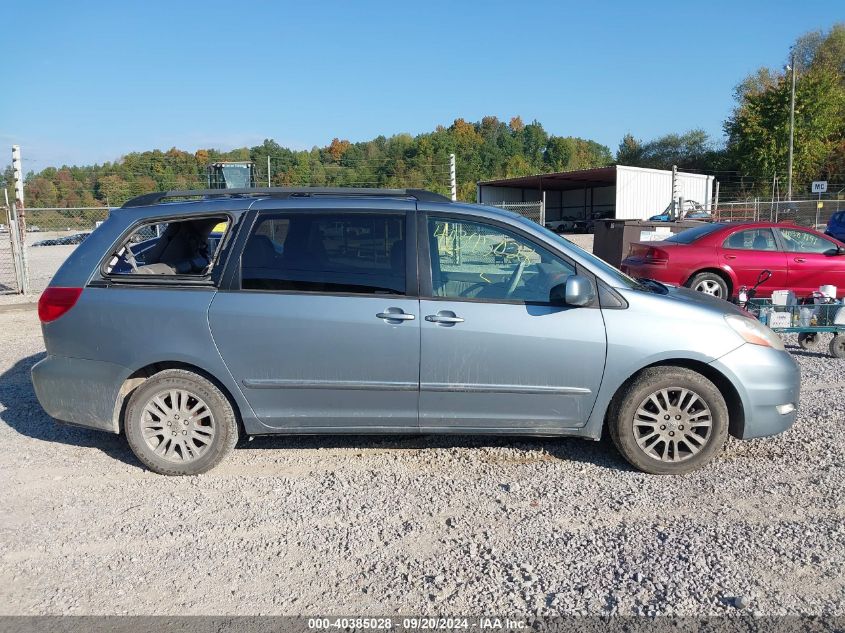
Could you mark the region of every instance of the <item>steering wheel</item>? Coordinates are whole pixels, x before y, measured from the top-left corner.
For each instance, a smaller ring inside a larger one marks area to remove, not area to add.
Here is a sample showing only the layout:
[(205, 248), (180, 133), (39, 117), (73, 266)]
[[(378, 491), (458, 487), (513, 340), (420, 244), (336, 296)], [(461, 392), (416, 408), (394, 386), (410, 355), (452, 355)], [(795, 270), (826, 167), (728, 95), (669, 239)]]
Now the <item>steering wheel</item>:
[(512, 275), (508, 283), (505, 297), (509, 299), (517, 287), (523, 275), (526, 265), (525, 260), (520, 260), (519, 264), (517, 268)]

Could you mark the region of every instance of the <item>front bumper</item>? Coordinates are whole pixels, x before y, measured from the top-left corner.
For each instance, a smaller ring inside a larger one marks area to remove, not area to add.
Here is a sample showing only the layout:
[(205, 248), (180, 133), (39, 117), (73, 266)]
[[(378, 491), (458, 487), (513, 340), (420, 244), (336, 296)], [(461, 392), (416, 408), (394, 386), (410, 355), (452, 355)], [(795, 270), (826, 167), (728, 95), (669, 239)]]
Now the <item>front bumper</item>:
[(128, 373), (124, 367), (112, 363), (60, 356), (49, 355), (32, 367), (31, 374), (34, 390), (39, 402), (48, 415), (58, 420), (86, 427), (119, 433), (119, 426), (115, 409), (119, 391)]
[[(748, 439), (773, 435), (784, 431), (792, 425), (797, 417), (800, 393), (800, 370), (796, 361), (788, 352), (746, 343), (735, 350), (716, 360), (710, 364), (729, 378), (739, 394), (744, 410), (744, 423), (740, 429), (736, 429), (738, 437)], [(790, 404), (795, 406), (790, 410)]]

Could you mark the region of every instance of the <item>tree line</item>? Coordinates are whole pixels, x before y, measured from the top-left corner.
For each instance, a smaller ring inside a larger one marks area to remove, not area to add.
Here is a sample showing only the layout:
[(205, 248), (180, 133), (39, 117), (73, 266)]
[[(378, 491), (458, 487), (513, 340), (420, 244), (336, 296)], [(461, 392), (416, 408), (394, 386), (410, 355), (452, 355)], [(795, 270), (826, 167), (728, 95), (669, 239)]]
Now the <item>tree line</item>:
[[(615, 152), (618, 163), (667, 169), (674, 164), (682, 168), (715, 173), (720, 180), (729, 185), (729, 193), (737, 197), (772, 194), (773, 186), (783, 192), (787, 180), (792, 71), (785, 63), (782, 69), (761, 68), (742, 81), (734, 90), (735, 107), (723, 126), (725, 141), (719, 146), (700, 129), (681, 134), (671, 134), (645, 143), (627, 134)], [(795, 191), (806, 192), (812, 180), (829, 180), (845, 188), (845, 24), (839, 23), (827, 31), (814, 31), (799, 37), (785, 61), (795, 66), (795, 97), (793, 182)]]
[[(627, 134), (613, 154), (607, 146), (584, 138), (549, 134), (538, 120), (526, 124), (518, 115), (505, 122), (492, 115), (473, 123), (457, 118), (453, 123), (419, 135), (399, 134), (355, 143), (336, 137), (328, 146), (302, 150), (288, 149), (269, 139), (257, 146), (229, 151), (202, 149), (192, 153), (175, 148), (131, 153), (116, 161), (97, 165), (52, 167), (26, 175), (27, 207), (57, 207), (118, 206), (131, 197), (156, 190), (201, 188), (206, 186), (205, 168), (212, 162), (230, 160), (255, 162), (259, 184), (267, 184), (267, 156), (270, 160), (270, 182), (276, 186), (421, 187), (448, 194), (448, 154), (456, 153), (459, 176), (458, 198), (474, 201), (476, 181), (554, 171), (577, 170), (615, 163), (664, 169), (673, 167), (712, 173), (730, 186), (729, 195), (737, 196), (769, 194), (775, 175), (784, 181), (787, 163), (791, 76), (785, 69), (761, 68), (739, 84), (735, 92), (736, 106), (724, 125), (725, 139), (719, 143), (699, 129), (643, 141)], [(817, 178), (845, 182), (845, 24), (837, 24), (829, 30), (804, 34), (792, 47), (797, 66), (793, 181), (798, 190)], [(5, 186), (11, 187), (11, 168), (4, 171)]]
[(257, 146), (225, 152), (204, 148), (192, 153), (175, 148), (131, 153), (112, 163), (78, 167), (49, 168), (26, 176), (26, 203), (33, 207), (80, 207), (102, 205), (116, 206), (133, 196), (161, 189), (192, 189), (206, 186), (206, 167), (217, 161), (251, 161), (255, 163), (258, 185), (267, 183), (267, 158), (270, 157), (270, 183), (275, 186), (418, 187), (449, 193), (449, 154), (455, 153), (460, 172), (458, 196), (471, 201), (475, 196), (475, 181), (487, 178), (516, 176), (532, 173), (586, 168), (611, 163), (612, 155), (608, 147), (592, 141), (574, 137), (558, 137), (547, 133), (539, 122), (525, 124), (518, 116), (505, 123), (490, 115), (475, 124), (458, 118), (449, 127), (439, 126), (435, 131), (414, 136), (402, 134), (355, 143), (336, 138), (327, 146), (300, 151), (284, 147), (269, 139)]

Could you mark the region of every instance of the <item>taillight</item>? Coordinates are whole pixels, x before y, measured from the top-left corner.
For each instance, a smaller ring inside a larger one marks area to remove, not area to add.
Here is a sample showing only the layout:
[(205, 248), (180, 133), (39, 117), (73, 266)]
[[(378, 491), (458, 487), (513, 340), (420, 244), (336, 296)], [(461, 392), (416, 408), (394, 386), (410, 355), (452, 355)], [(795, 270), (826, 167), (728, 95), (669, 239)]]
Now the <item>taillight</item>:
[(82, 292), (82, 288), (57, 287), (48, 287), (42, 294), (38, 303), (38, 311), (39, 319), (44, 323), (54, 321), (70, 310), (75, 304), (79, 298)]
[(631, 243), (629, 247), (629, 251), (628, 255), (631, 257), (639, 257), (644, 256), (644, 254), (647, 249), (647, 247), (641, 244)]
[(645, 258), (650, 261), (654, 262), (661, 263), (668, 261), (669, 256), (666, 251), (655, 247), (649, 247), (645, 254)]

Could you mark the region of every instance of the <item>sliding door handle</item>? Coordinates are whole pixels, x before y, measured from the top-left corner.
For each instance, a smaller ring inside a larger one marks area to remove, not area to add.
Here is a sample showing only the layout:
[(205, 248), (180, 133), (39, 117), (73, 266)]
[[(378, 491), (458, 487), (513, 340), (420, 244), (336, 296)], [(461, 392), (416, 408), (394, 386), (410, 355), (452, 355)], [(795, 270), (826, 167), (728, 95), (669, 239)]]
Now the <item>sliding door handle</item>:
[[(405, 313), (399, 309), (390, 308), (386, 311), (375, 314), (377, 318), (392, 321), (390, 320), (401, 321), (409, 321), (415, 319), (415, 315), (411, 314)], [(392, 310), (398, 310), (396, 311), (390, 311)]]
[(445, 315), (439, 313), (435, 315), (427, 315), (425, 318), (426, 321), (437, 323), (451, 324), (455, 324), (464, 322), (463, 318), (456, 316)]

